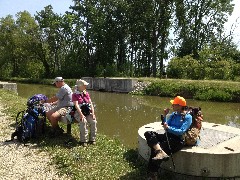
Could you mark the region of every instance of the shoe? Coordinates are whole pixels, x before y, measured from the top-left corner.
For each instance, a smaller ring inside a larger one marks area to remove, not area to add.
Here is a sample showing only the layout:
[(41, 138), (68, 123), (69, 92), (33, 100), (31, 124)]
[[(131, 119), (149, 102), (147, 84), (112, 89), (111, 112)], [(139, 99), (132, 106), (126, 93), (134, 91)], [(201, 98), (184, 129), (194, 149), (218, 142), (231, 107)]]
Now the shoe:
[(156, 150), (156, 156), (151, 159), (156, 160), (162, 160), (166, 161), (170, 158), (169, 157), (163, 150)]
[(51, 139), (52, 138), (56, 137), (56, 130), (55, 129), (51, 129), (48, 135)]
[(53, 130), (53, 127), (49, 133), (49, 137), (51, 138), (55, 138), (54, 137), (63, 135), (64, 130), (62, 128), (59, 127), (55, 128)]
[(80, 145), (84, 147), (87, 147), (87, 143), (85, 142), (80, 142)]
[(158, 179), (157, 174), (157, 172), (149, 172), (148, 175), (147, 180), (157, 180)]
[(64, 132), (64, 131), (61, 127), (57, 127), (56, 130), (58, 133), (63, 134)]
[(92, 145), (96, 145), (96, 142), (94, 141), (89, 141), (89, 144)]

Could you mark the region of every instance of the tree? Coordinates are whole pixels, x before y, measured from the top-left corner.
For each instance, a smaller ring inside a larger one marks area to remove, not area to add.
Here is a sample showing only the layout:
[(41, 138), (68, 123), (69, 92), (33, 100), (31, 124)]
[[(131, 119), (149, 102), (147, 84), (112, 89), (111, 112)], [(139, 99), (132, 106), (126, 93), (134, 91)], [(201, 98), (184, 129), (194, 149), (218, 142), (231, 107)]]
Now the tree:
[[(14, 20), (12, 16), (9, 15), (5, 18), (1, 18), (0, 21), (0, 66), (2, 70), (2, 74), (3, 73), (8, 76), (15, 76), (17, 75), (19, 71), (18, 66), (18, 62), (16, 58), (15, 50), (16, 44), (15, 45), (16, 29), (16, 25)], [(8, 70), (8, 72), (5, 71)]]
[(175, 3), (176, 20), (175, 23), (175, 33), (179, 37), (175, 40), (179, 45), (177, 53), (178, 56), (182, 57), (186, 55), (193, 54), (194, 58), (198, 58), (198, 52), (202, 49), (204, 45), (209, 43), (214, 38), (216, 34), (220, 31), (222, 32), (224, 24), (227, 20), (227, 16), (232, 13), (234, 5), (231, 4), (232, 0), (199, 0), (196, 1), (192, 0), (176, 0)]
[(39, 56), (45, 68), (46, 76), (46, 77), (50, 77), (58, 73), (62, 68), (61, 66), (62, 56), (61, 56), (63, 51), (62, 50), (61, 28), (60, 23), (61, 25), (61, 17), (57, 14), (53, 12), (52, 7), (51, 5), (44, 7), (44, 10), (37, 12), (37, 15), (35, 15), (35, 19), (36, 19), (41, 30), (41, 34), (40, 39), (42, 45), (41, 49)]

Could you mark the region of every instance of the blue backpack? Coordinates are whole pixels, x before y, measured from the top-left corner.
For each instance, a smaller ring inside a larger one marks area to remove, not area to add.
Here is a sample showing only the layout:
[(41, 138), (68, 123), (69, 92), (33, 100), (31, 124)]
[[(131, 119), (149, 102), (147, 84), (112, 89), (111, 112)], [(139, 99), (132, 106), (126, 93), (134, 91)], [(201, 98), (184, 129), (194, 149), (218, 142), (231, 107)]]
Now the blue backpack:
[(43, 100), (47, 100), (48, 99), (45, 95), (41, 94), (36, 94), (34, 95), (28, 99), (27, 104), (28, 107), (31, 107), (35, 105), (39, 105), (39, 102)]
[(44, 133), (45, 129), (46, 121), (45, 111), (43, 106), (39, 103), (41, 100), (45, 100), (48, 98), (44, 95), (40, 94), (36, 94), (28, 99), (27, 104), (27, 110), (22, 111), (18, 112), (18, 113), (16, 117), (16, 129), (14, 133), (12, 133), (11, 139), (12, 141), (16, 135), (18, 140), (19, 141), (24, 143), (24, 144), (30, 140), (31, 138), (35, 138)]

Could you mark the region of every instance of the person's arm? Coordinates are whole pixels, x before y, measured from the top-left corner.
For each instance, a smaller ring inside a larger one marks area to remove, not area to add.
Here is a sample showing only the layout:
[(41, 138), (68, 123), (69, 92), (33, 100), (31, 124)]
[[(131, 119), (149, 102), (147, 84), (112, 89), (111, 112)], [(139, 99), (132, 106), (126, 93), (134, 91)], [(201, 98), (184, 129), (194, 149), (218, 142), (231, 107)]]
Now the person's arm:
[(85, 117), (82, 112), (80, 107), (78, 103), (78, 101), (73, 101), (73, 103), (75, 107), (77, 112), (79, 113), (80, 117), (80, 121), (82, 121)]
[(96, 119), (94, 108), (93, 104), (91, 100), (92, 99), (89, 99), (89, 103), (91, 108), (91, 112), (94, 120), (95, 119)]
[(184, 121), (180, 128), (178, 128), (174, 126), (167, 126), (167, 131), (170, 133), (177, 135), (182, 135), (189, 129), (191, 124), (192, 124), (192, 116), (190, 115), (186, 115), (184, 119)]
[(45, 103), (50, 103), (54, 104), (57, 103), (58, 99), (56, 96), (54, 96), (50, 98), (45, 101)]
[(49, 99), (40, 101), (41, 104), (48, 103), (52, 105), (53, 105), (57, 104), (58, 100), (59, 99), (55, 96), (54, 96), (50, 98)]

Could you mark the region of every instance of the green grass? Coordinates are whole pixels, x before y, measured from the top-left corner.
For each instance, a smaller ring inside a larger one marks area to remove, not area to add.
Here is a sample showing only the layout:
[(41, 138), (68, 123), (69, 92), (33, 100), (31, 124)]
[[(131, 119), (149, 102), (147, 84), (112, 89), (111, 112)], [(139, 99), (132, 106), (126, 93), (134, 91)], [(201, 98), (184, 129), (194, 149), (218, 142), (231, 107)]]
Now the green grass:
[(148, 78), (142, 78), (139, 80), (144, 81), (150, 81), (151, 83), (149, 86), (142, 91), (135, 94), (145, 95), (149, 95), (167, 97), (173, 97), (178, 94), (186, 98), (190, 98), (198, 100), (212, 101), (225, 102), (240, 102), (240, 82), (227, 81), (205, 80), (194, 80), (172, 79), (168, 79)]
[[(52, 161), (58, 168), (60, 174), (67, 174), (73, 179), (135, 179), (146, 179), (146, 163), (138, 159), (138, 155), (137, 150), (133, 149), (129, 149), (123, 146), (119, 141), (115, 139), (111, 139), (104, 135), (98, 133), (97, 140), (97, 145), (90, 145), (85, 148), (78, 144), (79, 138), (79, 131), (77, 125), (72, 125), (72, 136), (64, 134), (62, 137), (51, 139), (46, 136), (42, 136), (42, 137), (36, 140), (40, 151), (45, 151), (49, 153), (52, 157)], [(26, 107), (26, 103), (27, 99), (22, 98), (13, 93), (8, 91), (0, 90), (0, 102), (5, 108), (4, 112), (9, 116), (9, 126), (15, 122), (15, 117), (18, 111), (24, 110)], [(73, 139), (71, 143), (66, 144), (64, 143), (71, 138)], [(65, 129), (66, 131), (66, 126), (63, 126)]]

